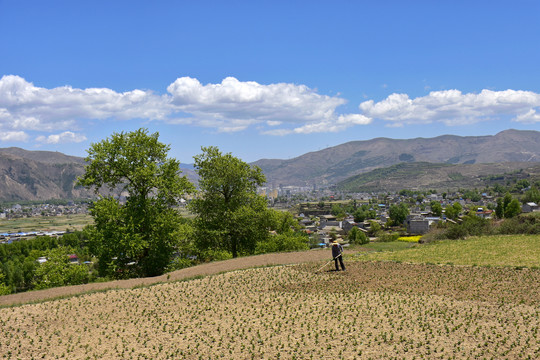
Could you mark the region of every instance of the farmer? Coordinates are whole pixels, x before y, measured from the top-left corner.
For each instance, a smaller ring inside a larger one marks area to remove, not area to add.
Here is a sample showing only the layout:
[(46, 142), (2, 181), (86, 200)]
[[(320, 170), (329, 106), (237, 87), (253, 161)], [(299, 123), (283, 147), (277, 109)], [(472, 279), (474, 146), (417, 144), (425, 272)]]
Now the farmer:
[(335, 264), (335, 268), (337, 272), (338, 270), (339, 272), (338, 259), (341, 266), (342, 271), (345, 271), (345, 265), (344, 265), (342, 253), (343, 253), (343, 248), (341, 244), (340, 245), (336, 239), (332, 243), (332, 256), (334, 260)]

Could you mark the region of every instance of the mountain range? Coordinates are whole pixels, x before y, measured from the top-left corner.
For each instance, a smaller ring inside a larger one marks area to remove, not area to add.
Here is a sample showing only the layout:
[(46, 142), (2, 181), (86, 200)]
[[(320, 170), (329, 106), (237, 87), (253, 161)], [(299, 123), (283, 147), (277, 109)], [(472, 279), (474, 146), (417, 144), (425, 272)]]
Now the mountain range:
[(350, 177), (364, 173), (402, 163), (424, 162), (442, 164), (480, 164), (522, 162), (540, 162), (540, 132), (536, 131), (506, 130), (495, 135), (485, 136), (470, 136), (464, 137), (451, 135), (447, 135), (431, 138), (419, 138), (402, 140), (398, 139), (380, 138), (364, 141), (353, 141), (314, 152), (310, 152), (298, 157), (288, 160), (266, 159), (260, 160), (253, 163), (261, 168), (266, 175), (268, 183), (276, 185), (280, 184), (304, 186), (309, 185), (336, 184)]
[[(507, 130), (491, 136), (470, 136), (466, 137), (447, 135), (432, 138), (398, 139), (380, 138), (364, 141), (355, 141), (313, 152), (289, 160), (263, 159), (250, 164), (260, 166), (267, 178), (267, 183), (274, 186), (283, 185), (311, 186), (336, 185), (342, 189), (352, 191), (388, 191), (414, 187), (435, 188), (455, 186), (478, 186), (483, 178), (500, 178), (504, 174), (520, 172), (524, 176), (529, 173), (540, 174), (540, 132), (534, 131)], [(90, 191), (74, 187), (75, 179), (84, 173), (84, 158), (47, 151), (30, 151), (13, 147), (0, 149), (0, 201), (9, 201), (81, 198), (93, 196)], [(197, 181), (192, 165), (183, 164), (182, 169), (191, 181)]]

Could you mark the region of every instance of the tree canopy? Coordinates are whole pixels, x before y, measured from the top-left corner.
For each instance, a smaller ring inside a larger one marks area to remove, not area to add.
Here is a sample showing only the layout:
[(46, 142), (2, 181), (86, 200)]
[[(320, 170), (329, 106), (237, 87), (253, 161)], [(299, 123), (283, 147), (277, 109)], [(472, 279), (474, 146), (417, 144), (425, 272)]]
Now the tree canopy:
[(190, 208), (196, 215), (195, 224), (195, 243), (200, 249), (209, 248), (229, 251), (233, 257), (243, 254), (249, 254), (254, 252), (258, 241), (264, 241), (268, 235), (269, 222), (271, 218), (268, 213), (265, 199), (255, 193), (257, 188), (265, 183), (265, 177), (259, 167), (253, 167), (228, 153), (223, 155), (217, 147), (202, 147), (202, 154), (195, 156), (195, 168), (199, 176), (199, 184), (200, 194), (190, 203)]
[(91, 249), (98, 258), (100, 274), (118, 277), (160, 275), (169, 263), (177, 245), (181, 221), (179, 214), (175, 208), (181, 196), (192, 191), (194, 186), (181, 173), (178, 161), (167, 157), (170, 147), (158, 141), (159, 133), (149, 134), (145, 128), (127, 133), (115, 133), (109, 138), (91, 145), (86, 158), (87, 164), (84, 175), (77, 180), (79, 184), (99, 192), (105, 187), (114, 192), (127, 194), (125, 204), (116, 197), (102, 196), (93, 206), (90, 212), (94, 219), (94, 225), (87, 229)]
[(397, 225), (401, 225), (406, 220), (408, 213), (409, 215), (409, 210), (406, 204), (405, 203), (401, 203), (398, 205), (394, 204), (390, 206), (389, 212), (389, 216), (392, 221)]

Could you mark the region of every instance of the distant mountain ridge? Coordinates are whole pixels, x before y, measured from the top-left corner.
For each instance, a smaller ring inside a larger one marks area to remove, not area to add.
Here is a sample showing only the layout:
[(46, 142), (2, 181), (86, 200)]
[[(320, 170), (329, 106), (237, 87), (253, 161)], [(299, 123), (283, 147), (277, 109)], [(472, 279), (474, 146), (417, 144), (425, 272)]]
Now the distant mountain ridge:
[(476, 164), (518, 162), (540, 162), (540, 131), (505, 130), (495, 135), (462, 137), (453, 135), (445, 135), (432, 138), (399, 139), (379, 138), (363, 141), (354, 141), (303, 155), (289, 160), (265, 159), (257, 161), (251, 164), (261, 167), (267, 178), (269, 184), (299, 185), (297, 186), (313, 185), (336, 184), (352, 176), (368, 172), (375, 169), (392, 166), (401, 163), (420, 162), (454, 164)]
[(337, 189), (347, 192), (397, 192), (403, 189), (414, 190), (423, 190), (454, 191), (460, 189), (482, 189), (488, 186), (493, 187), (496, 183), (503, 186), (525, 178), (532, 184), (540, 180), (540, 162), (512, 162), (481, 164), (453, 164), (418, 162), (412, 163), (401, 163), (353, 176), (346, 179), (337, 184)]
[[(475, 180), (479, 176), (504, 173), (524, 169), (533, 173), (540, 172), (540, 131), (506, 130), (492, 136), (474, 136), (464, 137), (447, 135), (431, 138), (420, 138), (403, 140), (380, 138), (364, 141), (355, 141), (313, 152), (288, 160), (264, 159), (251, 163), (261, 167), (267, 178), (267, 183), (273, 185), (339, 185), (340, 188), (355, 191), (361, 188), (372, 191), (390, 191), (396, 189), (419, 187), (435, 188), (453, 185), (468, 186), (480, 186), (482, 182)], [(0, 149), (0, 201), (64, 199), (89, 197), (93, 195), (89, 190), (74, 187), (75, 179), (84, 173), (84, 158), (48, 151), (30, 151), (13, 147)], [(198, 181), (192, 164), (181, 164), (182, 171), (193, 183)]]
[[(74, 186), (76, 179), (84, 173), (85, 160), (81, 157), (71, 156), (59, 152), (43, 151), (30, 151), (15, 147), (0, 148), (0, 201), (46, 200), (53, 199), (74, 199), (95, 197), (93, 191)], [(196, 181), (196, 175), (193, 169), (193, 165), (182, 165), (181, 168), (184, 174), (192, 181)]]
[(5, 148), (0, 150), (0, 200), (7, 201), (60, 199), (80, 198), (91, 196), (91, 192), (82, 188), (74, 188), (75, 179), (84, 173), (84, 159), (56, 152), (38, 151), (29, 151), (18, 148)]

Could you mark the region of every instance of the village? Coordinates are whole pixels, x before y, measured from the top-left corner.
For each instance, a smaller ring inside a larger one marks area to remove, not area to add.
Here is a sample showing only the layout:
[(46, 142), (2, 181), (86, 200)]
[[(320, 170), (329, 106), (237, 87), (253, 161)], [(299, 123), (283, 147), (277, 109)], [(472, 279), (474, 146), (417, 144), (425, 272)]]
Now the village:
[[(445, 209), (454, 204), (459, 204), (461, 211), (458, 215), (473, 212), (476, 216), (489, 219), (493, 217), (497, 198), (487, 193), (472, 193), (468, 192), (439, 193), (432, 191), (422, 193), (402, 190), (398, 193), (346, 193), (327, 188), (288, 186), (281, 185), (273, 188), (259, 188), (257, 192), (267, 198), (269, 207), (290, 212), (295, 216), (304, 230), (312, 237), (316, 237), (318, 246), (327, 246), (333, 237), (345, 238), (350, 230), (355, 227), (369, 236), (374, 236), (373, 223), (379, 229), (389, 229), (389, 210), (392, 205), (406, 204), (408, 211), (405, 221), (398, 226), (401, 233), (409, 235), (422, 235), (428, 232), (433, 225), (443, 222), (457, 223), (459, 217), (447, 216)], [(16, 204), (4, 208), (0, 212), (0, 219), (8, 220), (35, 217), (58, 217), (89, 213), (90, 201), (66, 201), (61, 204), (49, 203), (24, 205)], [(4, 232), (0, 233), (0, 242), (35, 236), (62, 236), (66, 231)], [(347, 204), (355, 209), (360, 206), (367, 207), (371, 216), (361, 221), (355, 221), (355, 216), (351, 213), (335, 214), (336, 206), (342, 206), (345, 210)], [(539, 206), (533, 202), (522, 204), (521, 212), (540, 212)], [(434, 211), (431, 206), (435, 203), (440, 204), (442, 211)], [(187, 202), (183, 201), (179, 206), (184, 207)]]

